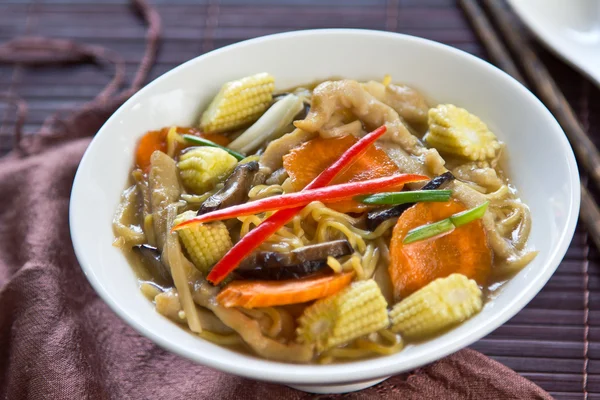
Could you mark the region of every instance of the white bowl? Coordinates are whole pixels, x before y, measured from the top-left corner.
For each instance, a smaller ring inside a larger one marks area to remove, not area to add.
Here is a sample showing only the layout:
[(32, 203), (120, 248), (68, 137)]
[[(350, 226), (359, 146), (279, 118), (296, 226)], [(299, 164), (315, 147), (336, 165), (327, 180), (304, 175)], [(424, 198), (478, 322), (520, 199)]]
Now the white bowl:
[[(580, 203), (578, 170), (571, 148), (561, 128), (543, 104), (522, 85), (492, 65), (466, 53), (435, 42), (399, 34), (361, 30), (312, 30), (273, 35), (238, 43), (198, 57), (165, 74), (137, 93), (111, 117), (93, 139), (82, 160), (75, 178), (70, 205), (70, 227), (76, 254), (88, 279), (98, 293), (120, 317), (142, 334), (169, 350), (202, 364), (231, 373), (255, 379), (272, 381), (315, 392), (338, 392), (355, 390), (372, 385), (391, 375), (410, 370), (441, 358), (471, 344), (486, 335), (516, 314), (537, 294), (558, 266), (566, 251), (575, 228)], [(534, 223), (528, 245), (540, 251), (535, 260), (504, 286), (499, 295), (486, 304), (482, 312), (450, 332), (424, 343), (409, 346), (400, 353), (374, 359), (331, 365), (296, 365), (264, 360), (220, 347), (190, 334), (154, 311), (153, 305), (138, 291), (136, 277), (122, 253), (111, 245), (113, 238), (111, 221), (122, 191), (126, 184), (137, 140), (146, 131), (170, 125), (194, 125), (200, 113), (224, 82), (262, 71), (272, 73), (279, 89), (337, 76), (361, 80), (380, 79), (386, 74), (421, 91), (435, 103), (452, 103), (466, 108), (483, 119), (508, 147), (512, 180), (531, 209)]]

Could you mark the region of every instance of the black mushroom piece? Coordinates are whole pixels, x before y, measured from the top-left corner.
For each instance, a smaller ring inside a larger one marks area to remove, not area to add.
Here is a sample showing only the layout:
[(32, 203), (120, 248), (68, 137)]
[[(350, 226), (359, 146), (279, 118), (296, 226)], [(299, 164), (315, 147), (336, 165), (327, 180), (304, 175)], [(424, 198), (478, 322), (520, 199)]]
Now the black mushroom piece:
[(254, 178), (259, 170), (259, 163), (255, 161), (238, 164), (234, 170), (224, 183), (224, 187), (204, 201), (197, 214), (200, 215), (217, 210), (246, 202), (248, 199), (248, 193), (254, 182)]
[[(416, 203), (407, 203), (394, 206), (390, 208), (379, 208), (368, 212), (366, 223), (369, 230), (373, 231), (383, 222), (392, 218), (399, 217), (402, 213), (415, 204)], [(441, 188), (445, 184), (455, 179), (452, 173), (448, 171), (432, 179), (420, 189), (423, 190), (433, 190)]]
[(248, 279), (254, 279), (277, 280), (298, 278), (309, 275), (318, 271), (327, 265), (327, 257), (330, 256), (336, 258), (351, 254), (353, 249), (349, 242), (345, 240), (338, 240), (305, 246), (286, 253), (270, 252), (258, 252), (253, 254), (242, 262), (235, 273), (240, 277)]
[(142, 244), (131, 247), (133, 251), (142, 257), (144, 265), (148, 268), (150, 273), (155, 277), (159, 279), (158, 284), (169, 286), (173, 286), (173, 280), (169, 268), (161, 262), (161, 255), (158, 249), (152, 246), (146, 244)]

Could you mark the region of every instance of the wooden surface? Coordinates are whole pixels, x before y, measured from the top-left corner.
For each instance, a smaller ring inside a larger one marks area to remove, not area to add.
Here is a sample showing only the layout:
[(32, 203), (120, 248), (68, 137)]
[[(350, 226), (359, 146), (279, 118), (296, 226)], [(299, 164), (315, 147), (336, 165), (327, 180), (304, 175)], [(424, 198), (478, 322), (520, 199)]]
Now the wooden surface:
[[(442, 42), (484, 58), (486, 54), (455, 0), (292, 0), (288, 1), (266, 0), (154, 0), (163, 20), (162, 47), (151, 75), (152, 79), (181, 63), (210, 50), (245, 39), (267, 34), (298, 29), (344, 27), (386, 30), (410, 34)], [(579, 226), (565, 259), (552, 279), (527, 307), (506, 324), (472, 346), (531, 379), (559, 399), (585, 399), (600, 399), (600, 271), (598, 251), (590, 245), (585, 229)], [(25, 34), (65, 38), (108, 47), (126, 59), (129, 78), (144, 50), (144, 26), (124, 0), (97, 1), (89, 0), (0, 1), (0, 42)], [(85, 64), (48, 67), (0, 66), (0, 91), (10, 91), (26, 99), (30, 108), (24, 130), (30, 134), (38, 129), (46, 117), (58, 110), (69, 110), (94, 97), (111, 77), (111, 69)], [(596, 144), (600, 144), (600, 90), (542, 48), (542, 58)], [(15, 118), (13, 110), (0, 103), (0, 155), (10, 150)]]

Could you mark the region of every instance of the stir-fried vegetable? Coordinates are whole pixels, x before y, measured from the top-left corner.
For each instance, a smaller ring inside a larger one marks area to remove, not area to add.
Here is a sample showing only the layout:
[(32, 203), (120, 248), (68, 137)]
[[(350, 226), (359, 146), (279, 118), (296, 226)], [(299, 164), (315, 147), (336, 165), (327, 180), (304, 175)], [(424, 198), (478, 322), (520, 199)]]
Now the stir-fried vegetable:
[(267, 307), (302, 303), (333, 295), (349, 285), (355, 273), (346, 273), (303, 278), (283, 281), (234, 281), (228, 284), (217, 296), (217, 302), (225, 307), (237, 307), (250, 308)]
[(186, 187), (197, 194), (201, 194), (209, 190), (213, 189), (215, 185), (226, 178), (232, 171), (237, 163), (236, 159), (225, 151), (220, 148), (212, 147), (192, 147), (183, 152), (177, 165), (180, 172), (181, 179)]
[(246, 162), (240, 162), (224, 183), (224, 187), (212, 195), (205, 200), (198, 211), (198, 215), (221, 209), (242, 203), (248, 200), (248, 193), (255, 177), (259, 170), (259, 163), (255, 161), (250, 161)]
[[(459, 273), (476, 280), (480, 284), (486, 284), (491, 271), (492, 253), (488, 245), (486, 233), (480, 219), (453, 229), (451, 232), (429, 239), (408, 244), (402, 243), (410, 229), (444, 220), (455, 214), (465, 210), (464, 205), (455, 200), (443, 203), (437, 202), (419, 203), (405, 211), (400, 217), (393, 231), (390, 247), (390, 259), (389, 272), (396, 298), (404, 298), (419, 289), (436, 279), (448, 276), (453, 273)], [(454, 226), (450, 221), (450, 227)]]
[(189, 142), (201, 146), (205, 146), (219, 148), (225, 151), (234, 157), (239, 161), (244, 160), (245, 156), (227, 147), (223, 146), (205, 138), (187, 134), (183, 134), (183, 138)]
[[(217, 284), (223, 280), (230, 272), (236, 269), (240, 262), (257, 248), (260, 244), (293, 218), (303, 208), (292, 208), (279, 211), (269, 217), (258, 226), (243, 237), (233, 247), (215, 266), (207, 277), (208, 281)], [(307, 185), (305, 189), (313, 189), (325, 186), (332, 182), (334, 178), (367, 151), (374, 142), (385, 133), (387, 129), (385, 125), (366, 135), (344, 152), (337, 161), (318, 175), (312, 182)]]
[(154, 152), (158, 150), (166, 153), (167, 147), (166, 139), (168, 132), (168, 127), (157, 131), (149, 131), (142, 137), (138, 143), (136, 153), (136, 166), (144, 171), (148, 171), (151, 163), (151, 157)]
[(450, 231), (457, 227), (461, 226), (483, 217), (487, 209), (489, 202), (486, 202), (472, 209), (455, 214), (446, 219), (434, 223), (428, 224), (411, 229), (407, 234), (403, 241), (404, 244), (412, 243), (421, 240), (427, 239)]
[(481, 310), (483, 303), (482, 293), (476, 282), (460, 274), (453, 274), (445, 278), (440, 278), (435, 280), (406, 298), (392, 308), (390, 315), (392, 323), (392, 330), (399, 333), (408, 340), (423, 339), (442, 332), (444, 330), (469, 318)]
[(474, 160), (483, 160), (493, 158), (500, 147), (496, 137), (480, 119), (466, 110), (455, 106), (451, 104), (443, 104), (429, 110), (428, 115), (429, 132), (425, 135), (424, 140), (433, 147), (441, 151)]
[(276, 102), (249, 128), (231, 143), (229, 147), (234, 150), (247, 154), (257, 149), (264, 143), (275, 139), (279, 137), (285, 132), (282, 130), (289, 126), (294, 120), (295, 116), (303, 110), (303, 103), (300, 98), (292, 94), (289, 94), (282, 99)]
[[(206, 224), (198, 224), (178, 230), (179, 236), (185, 248), (195, 267), (205, 275), (208, 271), (232, 246), (231, 238), (226, 226), (220, 221)], [(195, 216), (197, 214), (193, 211), (187, 211), (177, 216), (173, 224), (178, 224)]]
[[(367, 215), (367, 226), (370, 230), (374, 230), (383, 222), (389, 219), (398, 217), (415, 203), (407, 203), (394, 206), (394, 207), (369, 211)], [(438, 190), (440, 187), (455, 178), (449, 171), (436, 177), (423, 186), (421, 190)]]
[[(391, 187), (399, 187), (406, 183), (414, 182), (427, 179), (427, 177), (423, 175), (402, 174), (359, 182), (355, 182), (336, 185), (321, 188), (304, 190), (300, 192), (290, 193), (278, 196), (270, 197), (204, 214), (188, 220), (174, 227), (175, 230), (194, 224), (211, 221), (261, 213), (267, 211), (289, 209), (304, 206), (314, 201), (321, 201), (327, 203), (333, 203), (362, 194), (372, 193), (381, 190), (385, 190)], [(445, 196), (447, 201), (449, 196)]]
[(200, 126), (204, 131), (213, 132), (223, 132), (243, 127), (253, 122), (260, 117), (269, 106), (272, 100), (272, 95), (274, 88), (274, 78), (270, 75), (266, 73), (260, 73), (237, 80), (225, 83), (217, 94), (201, 117)]
[[(354, 137), (349, 135), (343, 137), (327, 139), (319, 137), (309, 141), (292, 150), (283, 157), (284, 166), (290, 177), (295, 190), (301, 190), (315, 178), (321, 172), (327, 168), (358, 140)], [(370, 179), (394, 175), (400, 172), (396, 165), (383, 150), (375, 146), (371, 146), (353, 165), (336, 177), (332, 183), (336, 184), (350, 182), (358, 182)], [(361, 212), (369, 207), (352, 199), (349, 199), (331, 206), (341, 212)]]
[(413, 191), (380, 193), (357, 199), (363, 203), (373, 205), (387, 205), (421, 202), (449, 201), (451, 194), (451, 190), (417, 190)]
[(377, 283), (373, 279), (355, 282), (335, 295), (320, 300), (306, 309), (299, 319), (299, 326), (297, 330), (298, 341), (302, 343), (315, 344), (318, 351), (322, 351), (350, 341), (373, 332), (386, 328), (389, 324), (387, 309), (387, 303)]

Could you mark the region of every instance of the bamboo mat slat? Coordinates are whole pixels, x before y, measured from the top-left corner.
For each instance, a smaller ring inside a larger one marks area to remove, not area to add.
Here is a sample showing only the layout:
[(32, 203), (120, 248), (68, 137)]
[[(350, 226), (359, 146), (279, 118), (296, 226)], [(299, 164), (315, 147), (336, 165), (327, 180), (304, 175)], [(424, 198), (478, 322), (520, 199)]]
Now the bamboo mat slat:
[[(300, 29), (345, 27), (386, 30), (410, 34), (442, 42), (484, 58), (487, 54), (454, 0), (228, 0), (151, 0), (162, 16), (164, 29), (161, 49), (150, 76), (152, 80), (179, 64), (212, 49), (261, 35)], [(585, 228), (580, 225), (564, 260), (551, 280), (526, 308), (504, 325), (472, 346), (534, 381), (558, 399), (584, 399), (584, 391), (588, 392), (588, 399), (600, 399), (600, 253), (590, 245)], [(66, 38), (107, 47), (121, 54), (127, 65), (127, 77), (131, 77), (144, 50), (145, 28), (124, 0), (49, 0), (39, 1), (0, 0), (0, 41), (27, 34)], [(30, 109), (24, 131), (33, 132), (55, 111), (72, 109), (95, 96), (111, 77), (111, 69), (90, 65), (68, 65), (28, 68), (0, 65), (0, 91), (9, 90), (27, 100)], [(542, 59), (555, 78), (595, 143), (600, 146), (600, 90), (544, 49), (540, 49)], [(0, 103), (0, 155), (10, 150), (15, 117), (12, 109)], [(587, 331), (583, 321), (587, 313), (589, 320), (586, 368), (584, 335)], [(585, 280), (590, 293), (587, 311), (584, 303)]]

